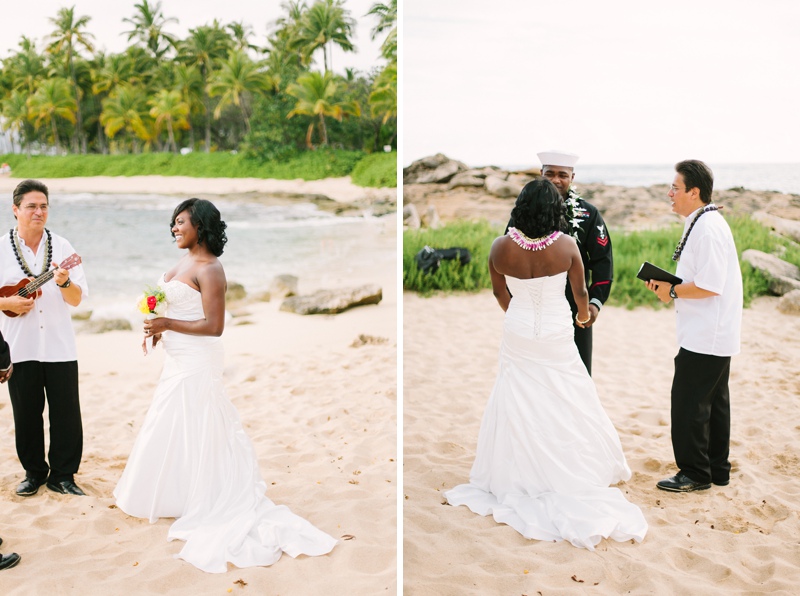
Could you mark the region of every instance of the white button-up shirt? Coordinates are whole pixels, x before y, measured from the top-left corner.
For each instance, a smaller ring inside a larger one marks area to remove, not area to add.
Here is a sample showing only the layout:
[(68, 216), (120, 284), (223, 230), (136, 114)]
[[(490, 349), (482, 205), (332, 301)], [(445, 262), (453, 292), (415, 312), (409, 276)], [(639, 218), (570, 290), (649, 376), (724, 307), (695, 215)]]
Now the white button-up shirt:
[[(64, 362), (77, 360), (77, 348), (69, 308), (54, 280), (49, 280), (41, 289), (43, 295), (36, 299), (34, 307), (26, 314), (14, 317), (0, 314), (0, 329), (11, 350), (12, 362), (38, 361), (43, 362)], [(7, 232), (0, 239), (0, 287), (15, 285), (26, 277), (14, 254), (10, 236)], [(44, 234), (35, 254), (20, 237), (19, 244), (22, 256), (31, 272), (39, 274), (47, 257), (45, 246), (46, 234)], [(51, 232), (52, 250), (52, 260), (60, 264), (75, 252), (67, 240)], [(70, 269), (70, 281), (80, 286), (83, 298), (88, 297), (88, 287), (82, 265)]]
[[(719, 295), (701, 299), (685, 299), (679, 298), (675, 301), (677, 336), (679, 346), (695, 353), (718, 356), (732, 356), (739, 353), (743, 302), (743, 292), (740, 266), (733, 237), (730, 228), (722, 215), (717, 211), (712, 211), (700, 216), (691, 232), (681, 254), (676, 273), (686, 283), (694, 282), (697, 287), (713, 292)], [(690, 224), (699, 211), (699, 209), (687, 217), (684, 230), (684, 236)]]

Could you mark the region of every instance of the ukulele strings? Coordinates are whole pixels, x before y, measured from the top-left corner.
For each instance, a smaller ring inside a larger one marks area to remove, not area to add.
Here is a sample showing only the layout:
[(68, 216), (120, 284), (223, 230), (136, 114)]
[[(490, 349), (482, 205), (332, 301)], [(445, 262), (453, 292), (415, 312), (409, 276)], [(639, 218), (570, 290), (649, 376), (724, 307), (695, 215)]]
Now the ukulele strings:
[(69, 269), (80, 263), (80, 259), (76, 262), (69, 262), (78, 255), (73, 254), (71, 257), (66, 260), (59, 266), (44, 273), (16, 292), (16, 296), (25, 297), (29, 296), (31, 292), (37, 290), (51, 279), (54, 277), (55, 272), (58, 268)]
[(29, 295), (33, 291), (37, 290), (54, 276), (55, 268), (41, 275), (19, 290), (16, 295), (18, 296), (25, 297)]

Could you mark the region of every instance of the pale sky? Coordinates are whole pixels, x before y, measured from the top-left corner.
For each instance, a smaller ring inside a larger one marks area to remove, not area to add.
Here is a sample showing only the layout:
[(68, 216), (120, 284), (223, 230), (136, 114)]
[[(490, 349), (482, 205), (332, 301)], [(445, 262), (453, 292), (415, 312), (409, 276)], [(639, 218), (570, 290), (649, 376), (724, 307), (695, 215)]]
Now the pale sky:
[[(87, 30), (95, 36), (96, 46), (110, 52), (120, 52), (128, 46), (127, 35), (121, 35), (132, 27), (121, 19), (133, 17), (138, 0), (34, 0), (30, 2), (3, 2), (0, 11), (0, 58), (8, 57), (10, 50), (16, 50), (22, 34), (33, 38), (40, 44), (55, 28), (48, 19), (56, 17), (59, 8), (75, 6), (75, 16), (91, 16)], [(281, 7), (281, 0), (161, 0), (162, 11), (166, 17), (177, 17), (179, 24), (171, 23), (164, 30), (181, 38), (186, 37), (189, 29), (210, 23), (217, 17), (224, 25), (237, 20), (251, 25), (254, 33), (250, 43), (260, 46), (265, 45), (269, 23), (286, 14)], [(344, 53), (335, 45), (333, 52), (333, 70), (341, 74), (346, 66), (366, 72), (376, 66), (382, 66), (386, 63), (380, 56), (380, 47), (384, 33), (376, 41), (371, 41), (371, 30), (377, 23), (376, 16), (364, 17), (376, 0), (345, 0), (345, 7), (358, 24), (354, 41), (357, 53)], [(321, 68), (322, 54), (320, 49), (315, 57)], [(306, 0), (310, 5), (314, 0)], [(44, 45), (36, 45), (40, 50)]]
[(406, 166), (416, 159), (439, 152), (470, 165), (539, 165), (536, 152), (556, 148), (579, 154), (583, 164), (670, 164), (689, 157), (716, 163), (800, 163), (800, 3), (796, 0), (675, 0), (668, 2), (644, 2), (640, 0), (493, 0), (402, 0), (402, 162)]

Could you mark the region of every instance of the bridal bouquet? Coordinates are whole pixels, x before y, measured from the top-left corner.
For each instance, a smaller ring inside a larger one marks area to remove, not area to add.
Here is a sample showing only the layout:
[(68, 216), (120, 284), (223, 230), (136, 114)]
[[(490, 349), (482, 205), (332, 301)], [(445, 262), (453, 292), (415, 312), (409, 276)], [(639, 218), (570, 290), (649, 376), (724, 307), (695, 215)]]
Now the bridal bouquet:
[(162, 316), (166, 309), (167, 303), (166, 296), (163, 290), (158, 285), (154, 288), (148, 286), (144, 291), (144, 295), (140, 300), (137, 305), (139, 311), (146, 315)]
[[(146, 319), (152, 319), (161, 316), (165, 313), (167, 305), (166, 295), (162, 288), (158, 286), (154, 288), (149, 286), (144, 291), (144, 295), (139, 301), (137, 305), (138, 310), (146, 315)], [(153, 344), (153, 337), (151, 336), (145, 338), (145, 354), (149, 353), (155, 347)]]

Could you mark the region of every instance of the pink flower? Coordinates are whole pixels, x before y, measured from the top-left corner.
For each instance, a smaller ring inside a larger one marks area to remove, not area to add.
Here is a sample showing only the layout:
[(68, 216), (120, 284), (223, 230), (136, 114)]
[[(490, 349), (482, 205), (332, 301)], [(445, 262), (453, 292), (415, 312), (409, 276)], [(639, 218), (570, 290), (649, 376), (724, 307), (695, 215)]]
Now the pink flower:
[(151, 312), (151, 313), (156, 311), (155, 310), (157, 304), (157, 300), (156, 296), (152, 295), (148, 295), (150, 296), (147, 296), (147, 306)]

